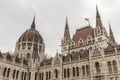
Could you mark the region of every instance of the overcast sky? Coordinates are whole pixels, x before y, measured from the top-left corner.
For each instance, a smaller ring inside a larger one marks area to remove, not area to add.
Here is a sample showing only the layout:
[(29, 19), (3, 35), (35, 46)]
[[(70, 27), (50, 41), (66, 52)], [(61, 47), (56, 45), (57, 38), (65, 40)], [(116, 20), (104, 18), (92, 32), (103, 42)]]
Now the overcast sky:
[(87, 25), (87, 23), (84, 19), (84, 18), (89, 17), (91, 25), (91, 26), (95, 27), (96, 6), (96, 2), (97, 3), (102, 20), (103, 24), (106, 28), (108, 32), (108, 20), (111, 23), (113, 32), (114, 32), (115, 38), (118, 43), (120, 43), (120, 35), (119, 37), (120, 31), (120, 0), (0, 0), (0, 49), (2, 52), (13, 51), (14, 51), (15, 45), (16, 42), (23, 32), (30, 28), (30, 24), (31, 25), (34, 13), (36, 14), (36, 27), (44, 39), (44, 41), (46, 45), (46, 52), (49, 56), (53, 55), (52, 56), (57, 52), (57, 48), (60, 53), (60, 48), (61, 40), (63, 37), (64, 30), (65, 24), (65, 20), (66, 16), (68, 16), (69, 24), (71, 34), (71, 38), (75, 31), (76, 29), (81, 27)]

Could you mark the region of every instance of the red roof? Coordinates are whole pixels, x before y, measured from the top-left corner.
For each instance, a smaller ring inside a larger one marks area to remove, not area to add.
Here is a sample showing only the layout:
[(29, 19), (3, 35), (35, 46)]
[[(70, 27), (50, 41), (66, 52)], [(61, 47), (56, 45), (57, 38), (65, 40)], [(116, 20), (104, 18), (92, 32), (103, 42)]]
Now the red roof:
[(74, 34), (73, 39), (74, 41), (78, 41), (80, 38), (83, 39), (87, 38), (89, 36), (93, 36), (93, 31), (92, 27), (89, 26), (76, 30), (75, 36)]

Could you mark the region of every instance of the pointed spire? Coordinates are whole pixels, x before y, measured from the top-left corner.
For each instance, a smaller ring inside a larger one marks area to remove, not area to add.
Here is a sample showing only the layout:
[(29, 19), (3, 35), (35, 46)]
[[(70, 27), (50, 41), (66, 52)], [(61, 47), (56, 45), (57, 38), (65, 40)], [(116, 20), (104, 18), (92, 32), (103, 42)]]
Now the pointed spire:
[(100, 18), (100, 16), (97, 5), (96, 6), (96, 18)]
[(32, 24), (31, 25), (31, 29), (35, 29), (35, 15), (34, 15)]
[(113, 34), (113, 30), (112, 32), (110, 21), (109, 24), (109, 31), (110, 39), (115, 43), (114, 35)]
[(96, 27), (102, 27), (103, 26), (102, 23), (100, 15), (98, 9), (97, 5), (96, 4)]
[(66, 16), (66, 22), (64, 34), (64, 39), (68, 40), (69, 39), (70, 39), (69, 27), (68, 22), (68, 18)]
[(112, 34), (113, 36), (113, 32), (112, 31), (110, 21), (109, 24), (109, 34)]

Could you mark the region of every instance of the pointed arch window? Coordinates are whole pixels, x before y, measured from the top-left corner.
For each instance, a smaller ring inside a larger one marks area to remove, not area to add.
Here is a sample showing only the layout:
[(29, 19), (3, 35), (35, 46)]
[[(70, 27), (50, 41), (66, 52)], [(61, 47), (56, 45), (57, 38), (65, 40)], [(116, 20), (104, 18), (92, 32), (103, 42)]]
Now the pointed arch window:
[(118, 73), (117, 63), (114, 59), (113, 63), (113, 67), (114, 73)]
[(86, 65), (86, 72), (88, 76), (90, 73), (90, 69), (89, 65)]
[(97, 62), (95, 63), (96, 73), (100, 73), (101, 72), (100, 67), (100, 66), (99, 62)]
[(112, 66), (110, 60), (108, 63), (108, 71), (110, 75), (112, 72)]
[(67, 76), (69, 79), (70, 75), (70, 70), (71, 69), (67, 68)]
[(5, 77), (7, 68), (6, 67), (4, 68), (3, 77)]
[(82, 75), (85, 76), (85, 66), (82, 66)]
[(75, 68), (73, 66), (73, 77), (75, 77)]
[(55, 78), (58, 78), (58, 71), (59, 70), (55, 69)]
[(78, 77), (79, 75), (79, 67), (76, 67), (76, 73)]
[(10, 68), (8, 68), (7, 75), (8, 78), (10, 73)]
[(15, 71), (14, 69), (13, 74), (13, 80), (15, 77), (16, 69)]
[(66, 78), (66, 69), (64, 69), (64, 78)]

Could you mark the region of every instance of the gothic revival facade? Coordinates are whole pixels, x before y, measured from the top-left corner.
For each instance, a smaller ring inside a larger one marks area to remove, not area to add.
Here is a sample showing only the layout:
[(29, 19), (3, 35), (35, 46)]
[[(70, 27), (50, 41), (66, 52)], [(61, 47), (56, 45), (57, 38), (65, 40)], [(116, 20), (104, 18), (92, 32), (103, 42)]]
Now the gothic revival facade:
[(94, 28), (89, 25), (76, 30), (76, 31), (72, 38), (70, 36), (68, 21), (66, 18), (66, 22), (65, 29), (63, 38), (61, 41), (61, 53), (56, 53), (55, 57), (47, 58), (45, 55), (45, 45), (44, 40), (37, 30), (34, 28), (36, 28), (35, 21), (35, 16), (34, 18), (30, 29), (26, 30), (20, 37), (17, 42), (16, 45), (14, 53), (8, 53), (10, 52), (4, 53), (0, 52), (0, 80), (120, 80), (120, 45), (115, 41), (111, 26), (109, 23), (109, 35), (106, 30), (106, 29), (102, 23), (100, 15), (97, 8), (96, 9), (96, 25)]

